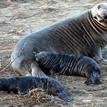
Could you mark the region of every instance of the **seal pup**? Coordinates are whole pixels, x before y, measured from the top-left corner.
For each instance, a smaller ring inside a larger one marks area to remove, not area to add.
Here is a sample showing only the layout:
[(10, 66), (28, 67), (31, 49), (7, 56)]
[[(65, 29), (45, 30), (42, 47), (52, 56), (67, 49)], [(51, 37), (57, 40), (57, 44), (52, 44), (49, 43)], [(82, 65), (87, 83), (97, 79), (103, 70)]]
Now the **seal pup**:
[(0, 77), (0, 91), (4, 91), (17, 93), (19, 91), (21, 95), (23, 95), (27, 94), (28, 91), (34, 88), (41, 88), (49, 94), (57, 96), (63, 100), (67, 102), (71, 102), (69, 101), (73, 100), (73, 97), (69, 95), (66, 89), (64, 89), (63, 85), (61, 83), (54, 79), (50, 78), (42, 78), (32, 77), (20, 76), (18, 77)]
[(62, 54), (58, 54), (47, 52), (41, 52), (35, 55), (36, 61), (37, 62), (39, 66), (46, 75), (52, 75), (50, 76), (57, 75), (66, 75), (70, 76), (73, 75), (80, 76), (84, 76), (88, 79), (85, 82), (85, 84), (90, 85), (90, 84), (94, 84), (96, 85), (101, 84), (100, 78), (101, 76), (101, 72), (100, 67), (93, 59), (86, 56), (78, 55), (72, 55), (74, 54), (68, 55)]
[(102, 59), (102, 55), (101, 48), (103, 48), (107, 43), (107, 3), (101, 3), (94, 6), (94, 7), (90, 9), (80, 13), (81, 14), (74, 15), (68, 18), (66, 18), (53, 24), (31, 34), (19, 40), (14, 49), (11, 56), (11, 60), (13, 69), (19, 73), (21, 75), (26, 75), (29, 71), (32, 75), (33, 76), (44, 75), (45, 77), (45, 75), (42, 71), (38, 65), (38, 63), (35, 63), (35, 54), (33, 53), (37, 53), (42, 51), (46, 51), (55, 53), (72, 54), (79, 54), (93, 58), (97, 60), (101, 60)]

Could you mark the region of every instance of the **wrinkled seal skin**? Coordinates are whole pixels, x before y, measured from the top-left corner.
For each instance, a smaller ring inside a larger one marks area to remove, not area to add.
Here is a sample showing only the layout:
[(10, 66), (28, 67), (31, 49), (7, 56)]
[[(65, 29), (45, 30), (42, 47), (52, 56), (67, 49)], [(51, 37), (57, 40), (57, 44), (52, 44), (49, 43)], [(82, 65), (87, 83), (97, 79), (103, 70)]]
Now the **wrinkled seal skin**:
[[(46, 51), (56, 53), (71, 54), (79, 54), (87, 56), (93, 58), (97, 59), (95, 60), (102, 59), (101, 48), (105, 46), (107, 43), (107, 34), (106, 36), (107, 30), (107, 3), (101, 3), (88, 10), (77, 15), (71, 17), (63, 19), (65, 20), (59, 21), (34, 33), (19, 40), (14, 49), (11, 56), (12, 66), (15, 71), (19, 71), (17, 72), (21, 75), (25, 75), (28, 71), (31, 72), (33, 71), (34, 72), (33, 68), (35, 65), (35, 72), (39, 71), (36, 69), (38, 69), (41, 71), (38, 65), (33, 63), (35, 62), (35, 57), (34, 53), (37, 53), (42, 51)], [(36, 73), (32, 73), (32, 75), (36, 76), (38, 74)], [(33, 66), (32, 68), (31, 65), (31, 64), (35, 64)]]
[(35, 88), (42, 88), (49, 94), (55, 95), (62, 99), (63, 100), (67, 101), (68, 102), (72, 100), (72, 97), (68, 95), (67, 91), (64, 89), (64, 88), (58, 81), (51, 78), (43, 78), (31, 77), (21, 76), (19, 77), (0, 77), (0, 91), (5, 91), (10, 92), (14, 91), (12, 92), (17, 93), (17, 91), (19, 91), (21, 95), (27, 94), (28, 90)]
[(70, 55), (57, 54), (46, 52), (41, 52), (35, 55), (36, 59), (36, 60), (44, 73), (48, 75), (54, 76), (52, 75), (67, 75), (69, 76), (74, 75), (78, 75), (87, 77), (87, 79), (85, 83), (88, 85), (93, 84), (97, 85), (101, 83), (100, 80), (101, 75), (100, 66), (91, 58), (85, 56), (77, 55)]

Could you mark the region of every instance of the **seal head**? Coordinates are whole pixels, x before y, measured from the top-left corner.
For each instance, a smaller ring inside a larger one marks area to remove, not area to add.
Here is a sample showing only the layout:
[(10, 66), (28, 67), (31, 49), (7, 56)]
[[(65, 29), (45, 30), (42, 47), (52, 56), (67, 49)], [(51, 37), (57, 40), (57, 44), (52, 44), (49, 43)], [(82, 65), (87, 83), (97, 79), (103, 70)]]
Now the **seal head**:
[(99, 4), (98, 4), (91, 9), (92, 15), (96, 21), (103, 25), (106, 25), (107, 27), (107, 3), (101, 3)]

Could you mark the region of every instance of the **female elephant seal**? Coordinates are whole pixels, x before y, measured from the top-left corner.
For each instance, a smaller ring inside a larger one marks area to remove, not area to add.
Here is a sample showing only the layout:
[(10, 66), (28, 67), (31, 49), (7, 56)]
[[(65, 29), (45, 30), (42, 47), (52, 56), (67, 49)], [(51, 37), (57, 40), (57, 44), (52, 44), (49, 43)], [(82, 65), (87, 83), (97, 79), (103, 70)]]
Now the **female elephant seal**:
[(31, 77), (22, 76), (18, 77), (0, 77), (0, 91), (4, 91), (17, 93), (17, 91), (19, 91), (21, 95), (27, 94), (28, 91), (34, 88), (43, 88), (45, 92), (46, 91), (49, 94), (58, 96), (58, 97), (67, 102), (71, 101), (73, 98), (69, 95), (68, 94), (67, 90), (65, 90), (62, 84), (56, 80), (55, 80), (51, 78), (43, 78)]
[(48, 52), (41, 52), (35, 55), (37, 63), (38, 63), (40, 67), (43, 71), (45, 74), (50, 75), (69, 75), (67, 76), (74, 75), (78, 75), (87, 77), (87, 79), (85, 83), (88, 85), (93, 84), (97, 85), (101, 83), (100, 80), (101, 74), (99, 65), (91, 58), (87, 57), (88, 56), (76, 55), (72, 55), (71, 53), (71, 55), (56, 54)]
[[(11, 57), (12, 65), (13, 69), (22, 75), (24, 75), (27, 73), (26, 71), (32, 72), (32, 76), (44, 75), (45, 76), (40, 68), (37, 63), (33, 63), (35, 62), (35, 53), (42, 51), (47, 51), (55, 53), (79, 54), (91, 57), (91, 58), (95, 58), (100, 59), (102, 58), (101, 52), (101, 48), (106, 45), (107, 39), (106, 35), (107, 31), (107, 3), (100, 3), (102, 4), (98, 4), (91, 9), (88, 10), (84, 12), (65, 19), (61, 21), (55, 23), (36, 32), (18, 41), (15, 48), (12, 53)], [(32, 67), (31, 68), (31, 64), (36, 64)]]

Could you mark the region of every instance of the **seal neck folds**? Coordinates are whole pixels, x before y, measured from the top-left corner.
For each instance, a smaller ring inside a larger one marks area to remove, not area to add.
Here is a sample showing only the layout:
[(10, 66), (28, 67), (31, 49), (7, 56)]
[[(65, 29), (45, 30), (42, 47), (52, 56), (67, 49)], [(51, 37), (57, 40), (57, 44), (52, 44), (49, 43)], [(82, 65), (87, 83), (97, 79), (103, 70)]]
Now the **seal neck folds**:
[(102, 47), (105, 46), (106, 42), (107, 44), (107, 34), (106, 36), (107, 30), (107, 25), (105, 25), (101, 23), (94, 18), (92, 14), (92, 12), (90, 9), (87, 13), (86, 17), (88, 18), (83, 18), (82, 22), (80, 23), (82, 23), (82, 27), (87, 34), (89, 38), (93, 41), (98, 45)]

